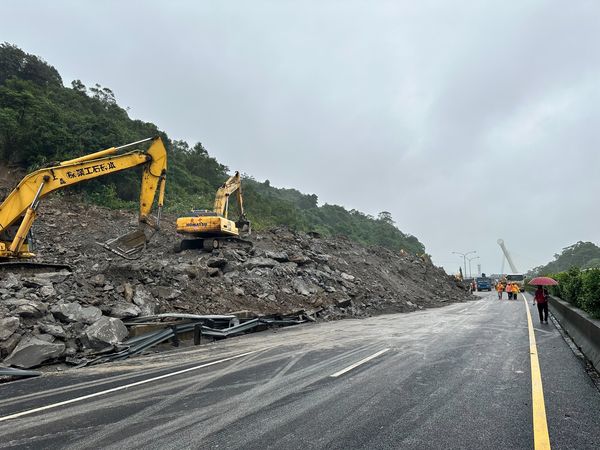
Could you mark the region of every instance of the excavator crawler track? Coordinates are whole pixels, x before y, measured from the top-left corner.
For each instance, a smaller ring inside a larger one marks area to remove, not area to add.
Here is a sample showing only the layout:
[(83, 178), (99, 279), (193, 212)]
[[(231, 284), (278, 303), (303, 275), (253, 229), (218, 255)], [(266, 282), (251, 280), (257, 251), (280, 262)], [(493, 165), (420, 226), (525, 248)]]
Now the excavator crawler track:
[(0, 272), (19, 272), (36, 273), (59, 272), (64, 270), (72, 272), (72, 267), (64, 264), (46, 263), (27, 261), (7, 261), (3, 262), (0, 262)]
[(194, 249), (204, 250), (208, 252), (222, 248), (228, 248), (249, 250), (252, 249), (254, 244), (250, 241), (235, 237), (213, 237), (215, 238), (195, 239), (185, 239), (176, 244), (174, 250), (177, 253), (185, 250)]

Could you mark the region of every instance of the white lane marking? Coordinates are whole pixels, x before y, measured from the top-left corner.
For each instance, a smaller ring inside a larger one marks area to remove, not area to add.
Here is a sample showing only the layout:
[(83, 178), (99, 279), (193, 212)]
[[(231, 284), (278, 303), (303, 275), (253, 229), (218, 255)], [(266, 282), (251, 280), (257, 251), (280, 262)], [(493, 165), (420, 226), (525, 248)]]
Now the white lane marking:
[(21, 417), (27, 415), (81, 401), (100, 396), (159, 380), (175, 376), (181, 374), (228, 361), (244, 357), (263, 350), (257, 350), (248, 352), (219, 360), (203, 364), (174, 372), (151, 378), (105, 390), (64, 401), (25, 411), (2, 417), (0, 417), (0, 422)]
[(333, 378), (334, 378), (338, 377), (351, 370), (377, 357), (385, 353), (390, 350), (389, 348), (385, 348), (385, 349), (379, 351), (374, 354), (363, 359), (337, 372), (331, 375), (329, 376)]

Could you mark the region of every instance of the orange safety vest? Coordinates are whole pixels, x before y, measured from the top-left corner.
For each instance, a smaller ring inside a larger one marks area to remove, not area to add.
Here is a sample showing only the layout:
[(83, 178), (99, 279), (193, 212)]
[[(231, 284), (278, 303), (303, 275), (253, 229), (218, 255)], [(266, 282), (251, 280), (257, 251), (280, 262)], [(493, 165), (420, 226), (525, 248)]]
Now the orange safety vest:
[(511, 289), (513, 293), (519, 293), (520, 291), (520, 289), (518, 285), (517, 284), (513, 284), (512, 288)]

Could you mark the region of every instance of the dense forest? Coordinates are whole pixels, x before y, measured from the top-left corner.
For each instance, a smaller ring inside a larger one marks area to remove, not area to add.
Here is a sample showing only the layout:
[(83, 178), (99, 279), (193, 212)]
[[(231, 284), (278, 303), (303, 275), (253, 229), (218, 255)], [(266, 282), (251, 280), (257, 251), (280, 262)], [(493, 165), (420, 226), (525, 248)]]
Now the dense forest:
[(600, 267), (600, 248), (591, 242), (584, 242), (580, 241), (570, 246), (564, 248), (560, 254), (554, 254), (554, 260), (545, 265), (532, 269), (531, 275), (540, 275), (553, 274), (567, 271), (572, 268), (585, 269), (596, 268)]
[[(73, 80), (66, 88), (58, 71), (38, 56), (28, 54), (14, 45), (5, 43), (0, 45), (0, 166), (21, 168), (23, 172), (50, 165), (54, 162), (79, 156), (87, 153), (157, 135), (161, 135), (167, 147), (169, 170), (165, 206), (173, 212), (182, 213), (193, 208), (211, 208), (215, 191), (227, 178), (229, 169), (211, 156), (201, 143), (191, 145), (184, 141), (172, 140), (154, 124), (130, 118), (126, 110), (119, 106), (112, 91), (98, 84), (87, 88), (80, 80)], [(334, 205), (318, 205), (318, 196), (304, 194), (294, 189), (282, 189), (271, 186), (268, 181), (260, 182), (244, 173), (244, 199), (248, 217), (256, 228), (284, 225), (303, 231), (316, 231), (326, 235), (343, 235), (365, 244), (377, 244), (396, 250), (402, 249), (414, 253), (423, 253), (425, 249), (416, 237), (402, 233), (396, 226), (390, 213), (385, 211), (375, 217)], [(139, 175), (129, 171), (79, 185), (73, 189), (85, 200), (115, 208), (134, 207), (139, 193)]]

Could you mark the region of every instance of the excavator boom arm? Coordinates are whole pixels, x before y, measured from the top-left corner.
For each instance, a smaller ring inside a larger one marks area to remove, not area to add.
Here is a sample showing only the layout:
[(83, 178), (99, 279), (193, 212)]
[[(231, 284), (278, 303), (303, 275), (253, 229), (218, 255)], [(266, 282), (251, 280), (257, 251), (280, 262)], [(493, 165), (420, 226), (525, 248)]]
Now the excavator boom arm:
[(244, 217), (243, 202), (241, 188), (241, 180), (239, 172), (237, 172), (227, 180), (217, 191), (213, 211), (218, 214), (226, 218), (228, 214), (228, 200), (229, 196), (237, 191), (237, 196), (240, 208), (240, 214)]
[[(148, 223), (149, 218), (157, 189), (159, 193), (158, 205), (159, 214), (163, 204), (167, 162), (166, 151), (161, 138), (148, 139), (154, 141), (146, 152), (137, 150), (122, 154), (115, 155), (119, 148), (112, 148), (84, 157), (64, 162), (57, 166), (41, 169), (26, 176), (0, 205), (0, 234), (21, 220), (21, 224), (17, 234), (21, 235), (21, 243), (31, 226), (35, 217), (35, 210), (40, 200), (53, 191), (96, 178), (139, 166), (144, 165), (140, 198), (140, 222)], [(13, 253), (18, 250), (19, 245), (14, 242), (10, 246)]]

